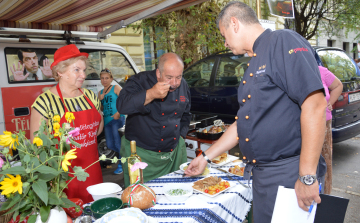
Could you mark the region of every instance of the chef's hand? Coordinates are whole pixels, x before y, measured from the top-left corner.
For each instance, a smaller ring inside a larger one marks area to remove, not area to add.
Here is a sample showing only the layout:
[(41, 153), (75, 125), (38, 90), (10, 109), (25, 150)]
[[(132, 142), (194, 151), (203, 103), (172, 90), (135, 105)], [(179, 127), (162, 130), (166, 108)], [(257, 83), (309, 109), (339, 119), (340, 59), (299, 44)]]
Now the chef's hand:
[(30, 74), (30, 73), (25, 74), (27, 75), (23, 75), (25, 66), (22, 66), (20, 62), (18, 62), (18, 66), (16, 69), (15, 64), (15, 62), (12, 67), (10, 65), (11, 72), (12, 70), (13, 76), (15, 81), (22, 81), (26, 79)]
[(162, 99), (166, 97), (168, 93), (170, 88), (170, 84), (169, 84), (165, 82), (157, 82), (151, 89), (152, 98), (157, 99)]
[(114, 120), (118, 120), (120, 118), (120, 114), (121, 113), (117, 112), (112, 116), (111, 116)]
[(295, 184), (295, 190), (299, 207), (305, 211), (307, 211), (310, 209), (308, 208), (312, 203), (314, 201), (317, 203), (321, 203), (321, 199), (319, 195), (319, 185), (317, 180), (314, 184), (313, 184), (309, 186), (304, 184), (298, 179)]
[(208, 162), (204, 159), (203, 155), (201, 155), (192, 160), (188, 167), (185, 171), (185, 174), (188, 176), (193, 176), (198, 175), (203, 173), (206, 167), (207, 163)]

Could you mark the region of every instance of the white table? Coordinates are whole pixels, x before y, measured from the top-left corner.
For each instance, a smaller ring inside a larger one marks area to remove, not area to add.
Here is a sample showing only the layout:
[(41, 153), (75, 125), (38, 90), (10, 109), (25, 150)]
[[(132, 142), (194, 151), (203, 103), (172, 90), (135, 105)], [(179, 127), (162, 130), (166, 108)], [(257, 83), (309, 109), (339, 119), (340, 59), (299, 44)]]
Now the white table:
[[(246, 188), (238, 183), (236, 180), (239, 180), (244, 183), (248, 183), (242, 178), (244, 177), (231, 176), (234, 180), (230, 180), (225, 173), (219, 171), (211, 167), (210, 172), (210, 176), (218, 176), (225, 180), (234, 182), (236, 185), (214, 197), (209, 197), (194, 190), (194, 194), (184, 202), (177, 203), (169, 201), (165, 196), (163, 190), (163, 186), (168, 183), (192, 183), (203, 178), (201, 177), (187, 177), (183, 178), (181, 174), (171, 173), (150, 181), (145, 184), (156, 192), (157, 201), (155, 206), (149, 209), (143, 210), (144, 213), (154, 218), (161, 223), (167, 223), (182, 222), (190, 223), (194, 222), (206, 223), (210, 222), (217, 223), (222, 223), (243, 222), (251, 207), (252, 195), (252, 189)], [(230, 167), (231, 164), (227, 165), (222, 167)]]

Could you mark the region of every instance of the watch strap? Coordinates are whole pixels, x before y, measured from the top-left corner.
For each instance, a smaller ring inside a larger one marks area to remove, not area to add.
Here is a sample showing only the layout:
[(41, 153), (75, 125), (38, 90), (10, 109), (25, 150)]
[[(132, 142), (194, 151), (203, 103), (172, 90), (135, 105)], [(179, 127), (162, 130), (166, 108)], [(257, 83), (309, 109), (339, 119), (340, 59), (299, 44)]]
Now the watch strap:
[(202, 154), (205, 160), (209, 163), (211, 163), (211, 161), (206, 155), (203, 150), (202, 153)]
[[(301, 182), (306, 185), (311, 185), (316, 182), (317, 178), (317, 176), (315, 175), (310, 175), (300, 176), (299, 174), (299, 178), (300, 182)], [(305, 179), (308, 179), (311, 178), (313, 179), (311, 183), (305, 181), (308, 181)]]

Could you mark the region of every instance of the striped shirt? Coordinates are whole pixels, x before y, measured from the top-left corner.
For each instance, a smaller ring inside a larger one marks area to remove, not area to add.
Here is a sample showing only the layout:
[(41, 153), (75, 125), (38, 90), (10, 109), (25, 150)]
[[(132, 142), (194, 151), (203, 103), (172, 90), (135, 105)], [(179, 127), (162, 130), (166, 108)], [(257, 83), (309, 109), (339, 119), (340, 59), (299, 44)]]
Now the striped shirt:
[[(43, 117), (49, 120), (49, 130), (52, 131), (52, 119), (55, 114), (59, 114), (61, 118), (65, 113), (64, 106), (59, 96), (54, 94), (49, 90), (48, 90), (43, 93), (39, 95), (31, 107), (38, 111)], [(88, 110), (92, 108), (87, 101), (84, 95), (71, 98), (64, 98), (64, 101), (69, 112), (75, 112), (79, 111)], [(100, 101), (94, 92), (90, 90), (86, 89), (82, 89), (83, 93), (89, 98), (99, 112), (101, 105)]]

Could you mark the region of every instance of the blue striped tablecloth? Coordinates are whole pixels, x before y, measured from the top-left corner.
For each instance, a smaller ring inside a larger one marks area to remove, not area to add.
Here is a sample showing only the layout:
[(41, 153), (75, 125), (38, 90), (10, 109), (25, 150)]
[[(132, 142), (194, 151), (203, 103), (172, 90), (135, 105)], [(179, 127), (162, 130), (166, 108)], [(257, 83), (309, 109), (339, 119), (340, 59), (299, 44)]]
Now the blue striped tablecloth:
[[(168, 223), (183, 222), (190, 223), (194, 222), (207, 223), (232, 223), (243, 222), (251, 207), (252, 195), (252, 189), (245, 188), (235, 180), (239, 180), (244, 183), (248, 183), (242, 177), (232, 176), (235, 181), (228, 178), (226, 174), (211, 167), (210, 172), (210, 176), (218, 176), (225, 180), (230, 181), (236, 185), (214, 197), (209, 197), (194, 190), (194, 194), (189, 198), (186, 201), (178, 203), (169, 201), (164, 194), (163, 190), (163, 186), (168, 183), (192, 183), (198, 180), (202, 179), (202, 177), (187, 177), (183, 178), (181, 174), (171, 173), (150, 181), (145, 184), (156, 192), (157, 201), (155, 206), (149, 209), (143, 210), (144, 213), (156, 219), (160, 223)], [(223, 166), (220, 168), (234, 166), (230, 164), (227, 166)]]

